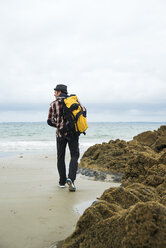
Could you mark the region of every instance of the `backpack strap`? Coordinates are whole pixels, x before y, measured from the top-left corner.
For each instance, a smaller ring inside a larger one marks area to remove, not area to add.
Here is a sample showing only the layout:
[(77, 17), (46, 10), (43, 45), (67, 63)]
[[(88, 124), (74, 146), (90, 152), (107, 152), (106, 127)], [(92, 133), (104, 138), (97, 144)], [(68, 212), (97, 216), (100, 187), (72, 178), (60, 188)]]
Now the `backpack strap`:
[(71, 105), (69, 109), (71, 112), (77, 109), (78, 109), (79, 105), (80, 104), (75, 103)]
[(81, 112), (78, 112), (75, 118), (76, 120), (77, 121), (81, 114), (82, 116), (83, 112), (84, 111), (79, 111)]

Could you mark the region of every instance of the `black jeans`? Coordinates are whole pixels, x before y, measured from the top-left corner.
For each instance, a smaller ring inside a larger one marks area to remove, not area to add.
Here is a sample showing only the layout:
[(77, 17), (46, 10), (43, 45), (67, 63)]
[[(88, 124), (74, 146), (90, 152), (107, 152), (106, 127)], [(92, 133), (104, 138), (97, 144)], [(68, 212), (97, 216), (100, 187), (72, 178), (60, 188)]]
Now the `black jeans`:
[(59, 180), (59, 184), (64, 185), (66, 182), (66, 171), (65, 158), (66, 146), (68, 143), (71, 158), (69, 166), (69, 171), (68, 178), (70, 178), (74, 183), (74, 181), (76, 178), (76, 174), (78, 165), (79, 151), (79, 140), (78, 136), (67, 139), (64, 137), (57, 138), (57, 166), (59, 174), (60, 179)]

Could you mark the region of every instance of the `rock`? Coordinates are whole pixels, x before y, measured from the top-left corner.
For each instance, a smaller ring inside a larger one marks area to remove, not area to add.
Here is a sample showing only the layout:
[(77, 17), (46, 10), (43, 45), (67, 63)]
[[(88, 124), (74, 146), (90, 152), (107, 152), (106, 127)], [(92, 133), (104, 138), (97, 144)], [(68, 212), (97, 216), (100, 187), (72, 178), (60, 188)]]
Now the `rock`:
[(83, 214), (77, 223), (75, 231), (63, 242), (63, 248), (87, 248), (91, 247), (96, 248), (118, 248), (139, 248), (143, 247), (150, 248), (162, 248), (166, 247), (166, 161), (166, 126), (162, 126), (156, 131), (150, 131), (142, 133), (134, 137), (134, 139), (128, 142), (118, 139), (114, 141), (110, 140), (108, 143), (98, 144), (89, 148), (82, 157), (79, 167), (80, 172), (89, 175), (93, 175), (96, 180), (104, 180), (109, 176), (113, 179), (122, 178), (122, 183), (120, 187), (116, 188), (110, 188), (104, 191), (100, 198), (91, 205)]
[(158, 137), (156, 130), (155, 132), (149, 131), (145, 132), (144, 132), (140, 134), (139, 134), (132, 139), (136, 140), (141, 144), (145, 146), (151, 146), (156, 142), (157, 138), (157, 135)]
[(129, 186), (123, 187), (113, 188), (109, 188), (109, 189), (104, 191), (104, 192), (100, 198), (102, 200), (108, 201), (108, 202), (116, 204), (120, 206), (124, 209), (126, 209), (135, 204), (139, 202), (145, 202), (153, 200), (154, 201), (159, 201), (160, 199), (160, 197), (157, 192), (153, 187), (145, 186), (146, 185), (135, 183), (137, 184), (129, 184)]
[(162, 126), (156, 131), (150, 131), (144, 132), (134, 137), (133, 139), (138, 141), (140, 144), (145, 145), (150, 147), (157, 152), (161, 152), (165, 147), (166, 149), (166, 126)]
[(108, 172), (124, 172), (127, 165), (128, 165), (128, 161), (133, 159), (140, 154), (143, 153), (148, 156), (150, 156), (155, 159), (157, 156), (155, 152), (150, 148), (148, 147), (144, 147), (136, 141), (127, 142), (118, 140), (114, 141), (111, 141), (107, 144), (96, 145), (89, 148), (82, 157), (79, 166), (83, 168), (88, 168), (92, 170), (98, 170)]
[(138, 203), (130, 209), (128, 215), (126, 216), (125, 223), (126, 234), (123, 238), (122, 243), (122, 248), (144, 247), (149, 248), (159, 248), (166, 247), (166, 231), (165, 233), (166, 227), (166, 207), (158, 203), (154, 202), (149, 202), (145, 203)]
[[(120, 217), (122, 216), (122, 209), (118, 206), (103, 201), (96, 203), (87, 209), (77, 223), (76, 229), (74, 233), (68, 238), (64, 241), (63, 246), (63, 248), (73, 248), (86, 247), (84, 248), (93, 247), (101, 247), (111, 247), (110, 236), (112, 236), (112, 240), (115, 239), (114, 234), (118, 233), (118, 231), (121, 236), (121, 232), (117, 230), (117, 223), (121, 222), (122, 224), (122, 220)], [(115, 218), (114, 215), (118, 216), (119, 218)]]
[(134, 205), (130, 207), (126, 210), (115, 204), (104, 201), (99, 201), (87, 209), (84, 213), (80, 218), (78, 222), (75, 230), (73, 234), (65, 240), (63, 244), (63, 248), (78, 248), (82, 247), (87, 248), (91, 247), (98, 248), (109, 248), (107, 247), (116, 248), (118, 247), (127, 248), (139, 247), (156, 248), (166, 247), (166, 236), (165, 232), (166, 228), (166, 207), (163, 205), (153, 201), (143, 202), (139, 202)]
[(166, 135), (161, 135), (163, 136), (158, 137), (154, 144), (150, 147), (153, 147), (151, 148), (158, 152), (161, 152), (165, 147), (166, 149)]
[(164, 150), (160, 153), (159, 162), (159, 163), (166, 164), (166, 149), (162, 149)]

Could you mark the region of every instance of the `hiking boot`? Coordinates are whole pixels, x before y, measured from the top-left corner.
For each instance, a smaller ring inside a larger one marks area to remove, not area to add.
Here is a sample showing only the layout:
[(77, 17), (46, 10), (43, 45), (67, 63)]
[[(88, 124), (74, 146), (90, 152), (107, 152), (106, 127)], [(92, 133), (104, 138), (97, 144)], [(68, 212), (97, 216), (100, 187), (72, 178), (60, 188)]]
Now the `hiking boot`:
[(76, 187), (75, 186), (73, 181), (72, 183), (72, 181), (69, 177), (66, 181), (66, 183), (67, 183), (69, 187), (69, 191), (76, 191)]

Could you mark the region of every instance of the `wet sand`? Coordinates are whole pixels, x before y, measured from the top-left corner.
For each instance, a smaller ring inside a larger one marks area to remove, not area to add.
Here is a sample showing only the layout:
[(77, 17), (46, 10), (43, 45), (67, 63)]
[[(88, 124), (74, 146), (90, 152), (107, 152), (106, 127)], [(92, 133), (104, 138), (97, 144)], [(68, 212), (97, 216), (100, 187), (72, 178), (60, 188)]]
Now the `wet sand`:
[(4, 158), (0, 158), (0, 248), (47, 248), (56, 242), (64, 239), (71, 234), (75, 227), (77, 221), (84, 210), (86, 208), (103, 193), (103, 191), (111, 186), (119, 186), (119, 184), (113, 183), (94, 181), (82, 176), (78, 175), (76, 182), (77, 192), (69, 192), (67, 186), (64, 190), (58, 187), (58, 176), (56, 168), (56, 159), (55, 155), (23, 155), (25, 154), (14, 157)]

